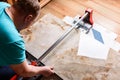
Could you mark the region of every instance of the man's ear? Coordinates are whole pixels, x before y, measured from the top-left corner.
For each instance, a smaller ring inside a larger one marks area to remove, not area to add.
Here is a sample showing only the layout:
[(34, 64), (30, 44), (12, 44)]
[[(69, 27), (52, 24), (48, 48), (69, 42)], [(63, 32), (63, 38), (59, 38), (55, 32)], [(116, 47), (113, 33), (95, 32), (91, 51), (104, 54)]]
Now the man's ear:
[(33, 19), (33, 15), (29, 15), (25, 17), (25, 22), (28, 23), (32, 21)]

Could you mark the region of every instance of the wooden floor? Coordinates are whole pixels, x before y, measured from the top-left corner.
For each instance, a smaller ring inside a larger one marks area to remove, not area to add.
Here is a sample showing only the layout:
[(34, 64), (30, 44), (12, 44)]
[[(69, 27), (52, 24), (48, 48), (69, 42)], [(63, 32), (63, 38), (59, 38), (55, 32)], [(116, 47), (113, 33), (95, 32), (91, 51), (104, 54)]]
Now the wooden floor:
[(66, 15), (74, 17), (74, 16), (78, 14), (80, 15), (84, 14), (84, 11), (88, 8), (90, 8), (94, 10), (93, 15), (93, 19), (95, 24), (96, 23), (103, 26), (104, 27), (118, 34), (119, 35), (117, 39), (118, 42), (120, 42), (120, 0), (52, 0), (52, 1), (43, 8), (42, 7), (41, 13), (41, 17), (46, 14), (49, 13), (51, 13), (58, 17), (62, 19), (62, 18), (66, 16)]

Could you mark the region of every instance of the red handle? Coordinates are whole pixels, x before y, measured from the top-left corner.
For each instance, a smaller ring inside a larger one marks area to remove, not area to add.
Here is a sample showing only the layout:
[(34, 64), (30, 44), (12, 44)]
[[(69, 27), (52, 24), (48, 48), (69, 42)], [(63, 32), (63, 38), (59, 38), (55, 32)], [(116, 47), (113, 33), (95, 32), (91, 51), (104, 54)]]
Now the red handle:
[(18, 76), (19, 75), (15, 75), (9, 80), (17, 80)]

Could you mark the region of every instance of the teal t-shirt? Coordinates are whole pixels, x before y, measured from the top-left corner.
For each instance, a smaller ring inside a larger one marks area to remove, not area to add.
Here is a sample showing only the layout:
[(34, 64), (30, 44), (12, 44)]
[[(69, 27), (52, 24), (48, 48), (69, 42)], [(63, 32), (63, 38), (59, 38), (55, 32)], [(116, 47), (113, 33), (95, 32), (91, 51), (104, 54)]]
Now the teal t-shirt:
[(8, 7), (10, 7), (10, 5), (6, 3), (2, 2), (0, 2), (0, 66), (10, 65), (13, 64), (17, 64), (22, 63), (25, 59), (26, 58), (25, 53), (25, 46), (24, 42), (16, 28), (13, 22), (6, 12), (5, 9)]

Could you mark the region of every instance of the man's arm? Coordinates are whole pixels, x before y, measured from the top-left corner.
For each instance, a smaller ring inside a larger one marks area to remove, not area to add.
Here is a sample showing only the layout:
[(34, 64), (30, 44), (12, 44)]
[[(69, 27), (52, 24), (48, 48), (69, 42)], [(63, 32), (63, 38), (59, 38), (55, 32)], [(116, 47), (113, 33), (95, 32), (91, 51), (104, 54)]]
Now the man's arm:
[(42, 67), (38, 66), (28, 65), (28, 64), (26, 60), (25, 61), (19, 64), (10, 65), (11, 68), (19, 75), (23, 77), (30, 77), (40, 74), (47, 77), (48, 76), (52, 74), (53, 72), (54, 74), (53, 67), (44, 66)]

